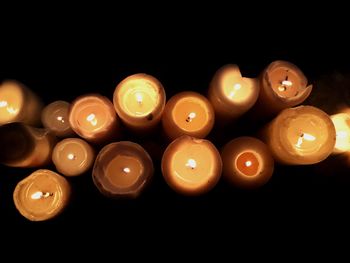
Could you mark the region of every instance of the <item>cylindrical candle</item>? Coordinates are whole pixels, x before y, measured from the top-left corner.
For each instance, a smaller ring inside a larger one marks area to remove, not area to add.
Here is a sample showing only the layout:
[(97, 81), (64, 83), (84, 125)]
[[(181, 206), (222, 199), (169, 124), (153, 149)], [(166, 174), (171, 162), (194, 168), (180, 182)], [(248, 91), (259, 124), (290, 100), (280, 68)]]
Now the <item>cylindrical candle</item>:
[(281, 163), (294, 165), (311, 164), (317, 163), (328, 157), (332, 152), (335, 144), (336, 136), (335, 128), (330, 118), (326, 113), (319, 109), (311, 106), (301, 106), (284, 110), (264, 128), (261, 134), (263, 139), (267, 144), (272, 152), (274, 159)]
[(78, 135), (87, 140), (94, 143), (101, 143), (116, 137), (118, 133), (117, 128), (118, 128), (117, 117), (113, 105), (108, 98), (97, 94), (92, 94), (79, 97), (72, 103), (69, 115), (69, 121), (72, 128)]
[(17, 167), (36, 167), (48, 164), (51, 160), (51, 156), (52, 150), (56, 142), (55, 138), (48, 130), (44, 129), (34, 128), (25, 124), (15, 122), (17, 123), (11, 123), (0, 126), (0, 162), (8, 166)]
[(126, 78), (117, 85), (113, 97), (113, 101), (115, 109), (122, 121), (130, 128), (135, 131), (140, 131), (144, 132), (153, 128), (160, 122), (165, 105), (166, 97), (164, 89), (161, 83), (154, 77), (150, 75), (140, 73), (132, 75)]
[(135, 198), (140, 195), (152, 178), (154, 171), (153, 163), (151, 158), (147, 152), (139, 145), (135, 143), (126, 141), (122, 141), (120, 142), (112, 143), (104, 147), (97, 156), (94, 166), (92, 176), (93, 176), (93, 180), (96, 186), (103, 195), (114, 198)]
[(38, 125), (40, 122), (40, 116), (43, 105), (40, 99), (31, 90), (21, 83), (13, 80), (8, 80), (0, 83), (0, 125), (11, 122), (22, 122), (31, 125)]
[(46, 128), (59, 137), (68, 137), (73, 135), (74, 133), (70, 125), (68, 116), (70, 104), (68, 102), (64, 101), (55, 101), (46, 106), (43, 110), (41, 117), (42, 122), (44, 127)]
[(239, 137), (226, 144), (223, 149), (221, 155), (223, 163), (223, 176), (236, 187), (246, 189), (251, 189), (260, 187), (267, 183), (273, 174), (274, 166), (274, 161), (271, 153), (268, 147), (261, 141), (252, 137)]
[(198, 93), (188, 91), (190, 92), (181, 92), (171, 98), (167, 103), (163, 115), (162, 122), (164, 131), (169, 138), (173, 140), (183, 135), (187, 135), (199, 138), (204, 138), (209, 134), (213, 127), (215, 119), (215, 114), (212, 106), (206, 98)]
[(335, 154), (343, 153), (349, 151), (350, 151), (350, 111), (349, 109), (345, 111), (331, 116), (332, 121), (335, 127), (336, 133), (336, 141), (335, 146), (333, 152)]
[(94, 161), (94, 151), (92, 147), (88, 143), (81, 139), (77, 138), (68, 138), (63, 140), (58, 143), (53, 150), (52, 157), (53, 162), (56, 167), (57, 171), (64, 175), (69, 176), (75, 176), (80, 175), (84, 173), (90, 169)]
[(220, 154), (214, 145), (210, 141), (202, 139), (198, 139), (188, 136), (182, 136), (175, 140), (168, 146), (163, 155), (161, 166), (164, 179), (171, 188), (177, 192), (186, 195), (198, 195), (203, 194), (211, 190), (217, 183), (221, 177), (222, 165)]
[(249, 110), (255, 103), (259, 95), (260, 86), (258, 79), (242, 77), (241, 73), (237, 65), (228, 64), (218, 70), (213, 77), (209, 87), (208, 97), (214, 108), (216, 116), (216, 120), (223, 122), (233, 120), (239, 117)]
[(32, 221), (44, 221), (53, 218), (62, 212), (68, 203), (71, 191), (70, 186), (66, 179), (60, 175), (50, 170), (41, 169), (36, 171), (18, 183), (14, 191), (13, 196), (14, 202), (17, 209), (24, 217)]

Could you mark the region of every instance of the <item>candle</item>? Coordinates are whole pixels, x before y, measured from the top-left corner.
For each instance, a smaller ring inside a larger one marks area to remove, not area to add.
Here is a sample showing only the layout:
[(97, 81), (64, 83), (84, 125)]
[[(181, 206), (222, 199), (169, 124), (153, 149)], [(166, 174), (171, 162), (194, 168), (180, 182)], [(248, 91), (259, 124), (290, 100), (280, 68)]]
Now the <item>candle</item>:
[(228, 64), (224, 66), (217, 71), (211, 81), (209, 88), (208, 97), (215, 110), (216, 120), (219, 120), (223, 123), (238, 118), (250, 109), (255, 103), (259, 95), (260, 86), (257, 79), (242, 77), (241, 73), (237, 65)]
[(120, 142), (112, 143), (104, 147), (97, 156), (93, 169), (93, 180), (96, 186), (103, 195), (114, 198), (135, 198), (139, 196), (148, 184), (154, 173), (154, 169), (152, 160), (148, 153), (139, 145), (135, 143), (126, 141), (122, 141)]
[(276, 161), (286, 164), (298, 165), (299, 164), (312, 164), (317, 163), (325, 159), (332, 153), (335, 143), (336, 134), (334, 126), (330, 118), (326, 113), (319, 109), (311, 106), (301, 106), (284, 110), (272, 121), (266, 126), (262, 132), (262, 137), (269, 147)]
[(331, 116), (331, 119), (335, 127), (336, 133), (336, 141), (335, 146), (333, 152), (335, 154), (343, 153), (349, 151), (350, 151), (350, 111), (349, 109), (337, 114)]
[(261, 141), (255, 138), (249, 137), (240, 137), (231, 141), (225, 145), (221, 153), (223, 164), (223, 176), (236, 187), (246, 189), (251, 189), (260, 187), (267, 183), (273, 174), (274, 166), (274, 160), (268, 147)]
[(162, 122), (164, 131), (169, 138), (173, 140), (183, 135), (187, 135), (199, 138), (204, 138), (209, 134), (213, 127), (215, 118), (215, 114), (213, 108), (208, 100), (203, 96), (195, 92), (181, 92), (171, 98), (167, 103), (164, 112)]
[(113, 101), (115, 109), (122, 121), (132, 130), (144, 132), (153, 128), (160, 122), (165, 105), (166, 97), (164, 89), (162, 85), (155, 77), (145, 74), (135, 74), (128, 77), (119, 83), (116, 88), (113, 97)]
[(34, 128), (25, 124), (15, 122), (17, 123), (11, 123), (0, 126), (0, 163), (14, 167), (36, 167), (46, 165), (51, 161), (51, 156), (52, 150), (56, 142), (55, 138), (48, 130), (44, 129)]
[(94, 143), (99, 143), (104, 142), (111, 139), (117, 135), (117, 117), (112, 103), (106, 97), (96, 94), (88, 95), (82, 96), (78, 98), (72, 103), (71, 108), (69, 115), (69, 122), (72, 128), (78, 135), (87, 140)]
[(171, 188), (177, 192), (186, 195), (198, 195), (203, 194), (211, 190), (216, 185), (220, 178), (222, 169), (222, 163), (219, 152), (209, 140), (199, 139), (185, 135), (173, 141), (167, 148), (164, 153), (162, 160), (161, 167), (164, 179)]
[(70, 186), (66, 179), (60, 175), (50, 170), (41, 169), (36, 171), (18, 183), (14, 191), (13, 196), (14, 202), (17, 209), (24, 217), (32, 221), (44, 221), (53, 218), (62, 212), (68, 203), (71, 191)]
[(81, 139), (77, 138), (68, 138), (61, 141), (57, 144), (53, 150), (52, 159), (53, 162), (56, 167), (57, 171), (64, 175), (69, 176), (75, 176), (80, 175), (88, 171), (91, 167), (94, 161), (94, 151), (92, 147), (88, 143)]
[(41, 117), (42, 122), (44, 127), (51, 131), (54, 134), (59, 137), (68, 137), (73, 135), (74, 134), (69, 122), (68, 116), (70, 104), (68, 102), (62, 101), (55, 101), (46, 106), (43, 110)]
[(43, 105), (39, 98), (28, 88), (22, 84), (16, 81), (12, 80), (8, 80), (0, 83), (0, 125), (11, 122), (21, 122), (32, 125), (38, 125), (40, 122), (40, 115)]

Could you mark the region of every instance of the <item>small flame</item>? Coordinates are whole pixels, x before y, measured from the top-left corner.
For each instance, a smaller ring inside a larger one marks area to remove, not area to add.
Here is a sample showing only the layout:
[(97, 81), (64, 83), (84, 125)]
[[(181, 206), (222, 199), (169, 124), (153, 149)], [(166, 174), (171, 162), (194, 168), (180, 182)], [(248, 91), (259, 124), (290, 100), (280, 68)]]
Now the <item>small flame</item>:
[(5, 107), (9, 104), (8, 103), (7, 101), (0, 101), (0, 108)]
[(64, 118), (61, 116), (57, 116), (57, 120), (62, 122), (63, 124), (65, 122)]
[(240, 83), (236, 83), (235, 85), (234, 83), (233, 89), (230, 93), (229, 95), (231, 99), (232, 98), (235, 96), (236, 92), (242, 88), (242, 85)]
[(136, 99), (139, 104), (142, 104), (143, 99), (143, 95), (140, 93), (136, 93), (135, 95)]
[(195, 160), (193, 159), (188, 159), (187, 164), (186, 162), (186, 167), (188, 167), (192, 169), (196, 168), (197, 164)]
[(283, 80), (282, 83), (283, 86), (288, 86), (289, 87), (293, 85), (293, 83), (291, 81), (287, 80)]
[(67, 158), (70, 160), (74, 160), (76, 158), (74, 154), (71, 153), (67, 155)]
[(186, 120), (188, 122), (192, 122), (192, 120), (196, 117), (196, 113), (192, 112), (188, 115), (188, 116)]
[(122, 170), (126, 173), (130, 173), (131, 171), (129, 167), (126, 167)]
[(252, 164), (252, 162), (250, 161), (246, 161), (245, 164), (246, 167), (250, 167)]
[(300, 148), (304, 140), (309, 141), (315, 141), (316, 139), (316, 137), (310, 134), (306, 133), (302, 133), (298, 139), (296, 146), (296, 147)]
[(97, 124), (97, 120), (95, 114), (91, 113), (93, 114), (88, 115), (86, 119), (88, 121), (94, 126), (98, 125)]
[(32, 199), (37, 200), (42, 198), (46, 198), (53, 194), (51, 194), (48, 192), (44, 193), (40, 191), (36, 191), (38, 192), (33, 193), (31, 196)]

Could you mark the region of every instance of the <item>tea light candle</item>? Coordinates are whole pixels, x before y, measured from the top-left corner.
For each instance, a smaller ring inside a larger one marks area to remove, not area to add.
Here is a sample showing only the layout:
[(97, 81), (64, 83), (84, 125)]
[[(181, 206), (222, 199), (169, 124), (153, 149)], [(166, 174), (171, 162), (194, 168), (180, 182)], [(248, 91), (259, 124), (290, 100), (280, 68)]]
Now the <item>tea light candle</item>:
[(148, 153), (139, 145), (135, 143), (126, 141), (122, 141), (120, 142), (112, 143), (104, 147), (97, 156), (94, 166), (92, 176), (93, 176), (93, 180), (96, 186), (103, 195), (114, 198), (135, 198), (139, 196), (148, 184), (154, 173), (154, 169), (152, 160)]
[(349, 151), (350, 151), (350, 110), (348, 110), (341, 113), (336, 114), (331, 116), (332, 121), (335, 127), (336, 133), (336, 141), (335, 146), (333, 152), (335, 154), (343, 153)]
[(190, 92), (181, 92), (171, 98), (167, 103), (163, 115), (162, 122), (164, 131), (169, 138), (173, 140), (183, 135), (187, 135), (199, 138), (204, 138), (209, 134), (213, 127), (215, 119), (215, 114), (212, 106), (206, 98), (198, 93), (188, 91)]
[(69, 109), (70, 105), (68, 102), (64, 101), (55, 101), (46, 106), (43, 110), (41, 117), (42, 122), (44, 127), (51, 131), (54, 134), (59, 137), (68, 137), (73, 135), (74, 133), (72, 129), (71, 128), (68, 117)]
[(64, 175), (69, 176), (75, 176), (80, 175), (88, 171), (91, 167), (94, 161), (94, 151), (92, 147), (88, 143), (81, 139), (77, 138), (68, 138), (61, 141), (57, 144), (53, 150), (52, 159), (53, 162), (56, 167), (57, 171)]
[(203, 194), (211, 190), (217, 183), (221, 177), (222, 165), (220, 154), (214, 145), (210, 141), (202, 139), (198, 139), (188, 136), (182, 136), (172, 142), (165, 151), (162, 160), (161, 167), (164, 179), (171, 188), (177, 192), (186, 195), (198, 195)]
[(165, 105), (166, 97), (164, 89), (161, 83), (153, 76), (145, 74), (135, 74), (128, 77), (119, 83), (116, 88), (113, 97), (113, 101), (115, 109), (122, 121), (130, 128), (135, 131), (140, 131), (144, 132), (153, 128), (160, 122)]
[(0, 125), (7, 123), (14, 122), (21, 122), (32, 125), (38, 125), (40, 122), (40, 116), (43, 105), (40, 99), (28, 88), (24, 85), (16, 81), (12, 80), (8, 80), (0, 83)]
[(269, 147), (276, 161), (286, 164), (298, 165), (313, 164), (320, 162), (329, 156), (332, 152), (335, 144), (336, 136), (335, 128), (330, 118), (326, 113), (319, 109), (311, 106), (300, 106), (298, 107), (283, 110), (273, 121), (266, 126), (262, 132), (262, 137)]
[(260, 86), (258, 80), (253, 78), (248, 78), (242, 77), (241, 73), (237, 65), (228, 64), (218, 70), (213, 77), (209, 87), (208, 97), (215, 110), (216, 120), (223, 122), (236, 119), (249, 110), (255, 103), (259, 95)]
[(24, 124), (15, 122), (17, 123), (11, 123), (0, 126), (0, 163), (14, 167), (36, 167), (46, 165), (50, 163), (52, 150), (56, 142), (55, 138), (48, 130), (35, 128)]
[(274, 167), (274, 160), (268, 147), (261, 141), (255, 138), (249, 137), (239, 137), (226, 144), (223, 149), (221, 155), (223, 163), (223, 176), (231, 183), (238, 188), (249, 189), (259, 188), (268, 182), (273, 173)]
[(69, 115), (69, 122), (73, 130), (81, 137), (91, 142), (95, 143), (99, 143), (104, 142), (113, 138), (118, 134), (117, 127), (118, 127), (117, 118), (113, 105), (108, 98), (97, 94), (89, 95), (82, 96), (78, 98), (72, 103), (71, 108)]
[(15, 206), (22, 216), (32, 221), (44, 221), (53, 218), (62, 212), (68, 203), (71, 191), (70, 186), (66, 179), (58, 174), (49, 170), (41, 169), (36, 171), (18, 183), (14, 191), (13, 196)]

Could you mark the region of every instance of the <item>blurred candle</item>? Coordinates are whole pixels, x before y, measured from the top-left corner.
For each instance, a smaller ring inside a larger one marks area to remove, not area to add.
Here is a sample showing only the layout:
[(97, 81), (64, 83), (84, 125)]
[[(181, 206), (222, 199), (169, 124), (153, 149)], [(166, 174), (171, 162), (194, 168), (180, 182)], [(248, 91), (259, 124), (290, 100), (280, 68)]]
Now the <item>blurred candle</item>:
[(36, 128), (20, 123), (11, 123), (0, 126), (0, 163), (14, 167), (36, 167), (46, 165), (50, 163), (52, 150), (56, 142), (55, 137), (48, 130)]
[(122, 141), (120, 142), (112, 143), (104, 147), (97, 156), (94, 166), (92, 176), (93, 176), (93, 180), (96, 186), (103, 195), (114, 198), (135, 198), (139, 196), (148, 184), (154, 173), (154, 169), (152, 160), (148, 153), (139, 145), (135, 143), (126, 141)]
[(311, 106), (300, 106), (298, 107), (283, 110), (279, 115), (266, 126), (262, 132), (262, 137), (269, 147), (276, 161), (286, 164), (299, 165), (312, 164), (317, 163), (327, 158), (332, 152), (335, 144), (336, 136), (335, 128), (330, 118), (326, 113), (319, 109)]
[(246, 189), (251, 189), (260, 187), (267, 183), (273, 174), (274, 166), (274, 160), (268, 147), (260, 140), (250, 137), (240, 137), (231, 141), (225, 145), (221, 153), (223, 164), (223, 176), (236, 187)]
[(237, 65), (228, 64), (219, 69), (215, 74), (210, 84), (209, 88), (208, 97), (214, 108), (216, 115), (216, 120), (224, 122), (238, 118), (250, 109), (255, 103), (259, 95), (260, 86), (257, 79), (242, 77), (241, 73)]
[(116, 88), (113, 97), (113, 101), (115, 109), (119, 116), (126, 125), (133, 130), (144, 132), (153, 128), (160, 122), (165, 105), (166, 97), (164, 89), (161, 83), (155, 77), (145, 74), (135, 74), (128, 77), (119, 83)]
[(349, 151), (350, 151), (350, 111), (348, 108), (348, 110), (331, 116), (332, 121), (335, 127), (336, 133), (336, 141), (335, 146), (333, 152), (335, 154), (343, 153)]
[(31, 125), (38, 125), (40, 122), (40, 116), (43, 105), (40, 99), (28, 88), (24, 85), (16, 81), (12, 80), (8, 80), (0, 83), (0, 125), (11, 122), (22, 122)]
[(71, 108), (69, 115), (69, 122), (72, 128), (78, 135), (87, 140), (94, 143), (99, 143), (107, 141), (112, 139), (118, 135), (117, 126), (117, 117), (112, 103), (106, 97), (96, 94), (92, 94), (79, 97), (72, 103)]
[(17, 209), (24, 217), (32, 221), (44, 221), (53, 218), (62, 212), (68, 203), (71, 191), (70, 186), (66, 179), (60, 175), (50, 170), (41, 169), (36, 171), (18, 183), (14, 191), (13, 196), (14, 202)]
[(88, 143), (81, 139), (77, 138), (68, 138), (59, 142), (55, 147), (53, 151), (52, 158), (53, 162), (56, 167), (57, 171), (64, 175), (69, 176), (75, 176), (80, 175), (88, 171), (91, 167), (94, 161), (94, 151), (92, 147)]
[(222, 165), (220, 154), (213, 144), (210, 141), (202, 139), (198, 139), (188, 136), (182, 136), (172, 142), (165, 151), (162, 160), (161, 167), (164, 179), (171, 188), (177, 192), (186, 195), (198, 195), (203, 194), (211, 190), (217, 183), (221, 177)]
[(59, 137), (68, 137), (74, 135), (73, 131), (70, 126), (69, 119), (68, 117), (70, 104), (68, 102), (64, 101), (55, 101), (46, 106), (43, 110), (41, 117), (42, 122), (44, 127), (51, 131), (54, 134)]
[(187, 135), (199, 138), (204, 138), (209, 134), (213, 127), (215, 118), (215, 114), (212, 106), (206, 98), (198, 93), (194, 92), (181, 92), (171, 98), (167, 103), (164, 112), (162, 122), (164, 131), (169, 138), (173, 140), (183, 135)]

